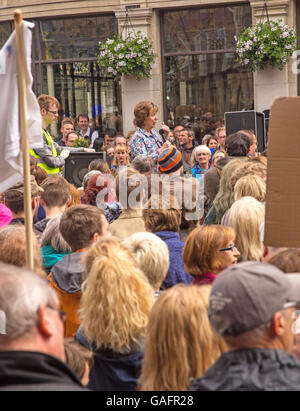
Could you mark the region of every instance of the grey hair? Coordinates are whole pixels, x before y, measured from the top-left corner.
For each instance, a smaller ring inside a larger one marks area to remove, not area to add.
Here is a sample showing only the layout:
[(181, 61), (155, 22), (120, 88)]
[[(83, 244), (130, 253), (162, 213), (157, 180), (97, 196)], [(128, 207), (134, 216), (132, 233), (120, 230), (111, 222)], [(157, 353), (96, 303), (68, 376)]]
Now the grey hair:
[(34, 273), (23, 268), (18, 268), (3, 264), (0, 264), (0, 311), (5, 319), (5, 334), (0, 334), (0, 345), (21, 337), (29, 335), (33, 330), (37, 323), (37, 313), (40, 305), (50, 305), (53, 307), (57, 307), (59, 303), (58, 298), (55, 292), (47, 283), (47, 282), (39, 277)]
[(139, 155), (135, 157), (131, 165), (138, 171), (143, 174), (144, 173), (150, 172), (154, 171), (155, 165), (154, 160), (150, 157), (143, 155)]
[(71, 248), (70, 247), (64, 239), (59, 229), (60, 222), (61, 220), (62, 214), (59, 215), (51, 219), (48, 223), (46, 229), (45, 229), (41, 238), (41, 247), (48, 246), (52, 246), (53, 249), (58, 252), (62, 253), (66, 253), (71, 252)]
[(186, 132), (187, 130), (188, 137), (192, 137), (193, 139), (195, 138), (195, 134), (194, 130), (190, 127), (186, 127), (185, 130)]
[(155, 234), (147, 232), (139, 232), (133, 234), (122, 241), (122, 244), (132, 252), (136, 259), (140, 268), (146, 276), (150, 284), (155, 290), (159, 289), (169, 269), (169, 249), (165, 242)]
[(93, 175), (98, 174), (103, 174), (100, 171), (96, 170), (92, 170), (86, 174), (83, 179), (83, 183), (82, 183), (84, 191), (86, 190), (88, 183), (89, 180)]
[(209, 148), (205, 145), (198, 145), (200, 146), (196, 146), (193, 151), (191, 157), (191, 163), (193, 168), (196, 164), (196, 156), (198, 153), (198, 152), (202, 151), (211, 156), (211, 152)]

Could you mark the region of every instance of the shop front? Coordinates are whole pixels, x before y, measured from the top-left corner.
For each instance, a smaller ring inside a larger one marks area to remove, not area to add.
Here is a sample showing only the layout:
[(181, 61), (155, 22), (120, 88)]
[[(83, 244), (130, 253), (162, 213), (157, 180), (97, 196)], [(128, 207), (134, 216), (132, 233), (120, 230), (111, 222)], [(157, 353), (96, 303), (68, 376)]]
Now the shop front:
[[(104, 3), (94, 0), (87, 2), (82, 0), (59, 2), (52, 0), (40, 0), (33, 3), (21, 0), (14, 2), (16, 7), (22, 7), (24, 18), (35, 22), (33, 53), (34, 90), (37, 95), (43, 93), (55, 95), (60, 101), (62, 106), (61, 117), (75, 117), (82, 113), (88, 114), (97, 126), (103, 128), (112, 127), (125, 134), (133, 129), (133, 108), (141, 100), (150, 100), (159, 106), (159, 119), (171, 125), (184, 121), (203, 134), (223, 121), (224, 112), (255, 109), (259, 111), (270, 108), (275, 95), (297, 95), (296, 77), (292, 72), (290, 64), (283, 72), (252, 73), (246, 68), (238, 65), (235, 59), (235, 37), (244, 28), (260, 20), (263, 13), (264, 2), (257, 0), (239, 3), (229, 0), (218, 3), (182, 0), (144, 0), (137, 2), (130, 0), (108, 0)], [(98, 42), (124, 30), (126, 19), (126, 9), (128, 5), (132, 30), (145, 32), (152, 43), (157, 56), (150, 79), (137, 81), (131, 77), (125, 77), (119, 82), (103, 76), (97, 65)], [(268, 4), (270, 17), (291, 25), (296, 25), (296, 6), (300, 1), (280, 0), (270, 0)], [(0, 20), (0, 45), (4, 44), (13, 27), (8, 9), (2, 6)]]

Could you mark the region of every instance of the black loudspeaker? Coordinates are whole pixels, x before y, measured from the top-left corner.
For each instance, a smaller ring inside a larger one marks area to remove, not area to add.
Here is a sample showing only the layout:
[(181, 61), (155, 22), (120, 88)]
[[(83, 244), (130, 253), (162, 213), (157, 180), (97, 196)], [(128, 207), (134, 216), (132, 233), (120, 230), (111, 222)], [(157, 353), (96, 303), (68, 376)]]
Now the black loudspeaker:
[(264, 114), (256, 111), (240, 111), (238, 112), (229, 112), (225, 113), (225, 120), (226, 134), (227, 136), (241, 130), (251, 130), (255, 133), (257, 140), (257, 150), (261, 153), (265, 150), (266, 146), (265, 116)]
[(266, 141), (268, 144), (268, 134), (269, 126), (270, 114), (270, 110), (268, 109), (266, 110), (264, 110), (263, 113), (265, 116), (265, 123), (266, 137)]
[(106, 152), (90, 153), (83, 153), (70, 153), (70, 156), (66, 159), (65, 163), (64, 172), (64, 177), (68, 182), (72, 184), (76, 187), (81, 187), (83, 180), (84, 176), (88, 173), (88, 167), (91, 161), (99, 159), (106, 161)]

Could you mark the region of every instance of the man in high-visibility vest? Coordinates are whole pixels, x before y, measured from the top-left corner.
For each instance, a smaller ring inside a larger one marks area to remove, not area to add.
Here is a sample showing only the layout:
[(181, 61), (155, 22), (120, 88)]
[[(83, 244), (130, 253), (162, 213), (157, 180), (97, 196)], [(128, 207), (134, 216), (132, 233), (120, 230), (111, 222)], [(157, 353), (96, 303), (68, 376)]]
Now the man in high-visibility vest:
[(42, 119), (42, 130), (44, 145), (42, 149), (31, 149), (30, 154), (38, 160), (38, 165), (42, 168), (49, 174), (59, 174), (61, 169), (65, 164), (65, 159), (69, 157), (70, 152), (94, 152), (95, 150), (87, 148), (80, 148), (62, 147), (55, 143), (47, 129), (51, 123), (55, 121), (58, 116), (58, 112), (60, 105), (56, 98), (48, 95), (42, 95), (38, 97)]

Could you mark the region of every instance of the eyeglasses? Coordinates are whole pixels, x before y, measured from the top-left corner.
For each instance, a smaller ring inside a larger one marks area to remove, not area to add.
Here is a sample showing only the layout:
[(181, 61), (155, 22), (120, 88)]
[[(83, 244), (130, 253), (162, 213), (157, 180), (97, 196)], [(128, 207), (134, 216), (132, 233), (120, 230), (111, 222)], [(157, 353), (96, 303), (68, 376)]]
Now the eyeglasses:
[(58, 111), (45, 110), (48, 112), (54, 115), (58, 115)]
[(63, 310), (56, 308), (53, 307), (49, 305), (46, 305), (46, 307), (52, 310), (57, 312), (58, 313), (61, 320), (64, 325), (65, 325), (67, 317), (67, 315)]
[(234, 249), (235, 248), (236, 248), (235, 244), (232, 244), (232, 245), (226, 248), (219, 249), (220, 252), (227, 251), (233, 251)]

